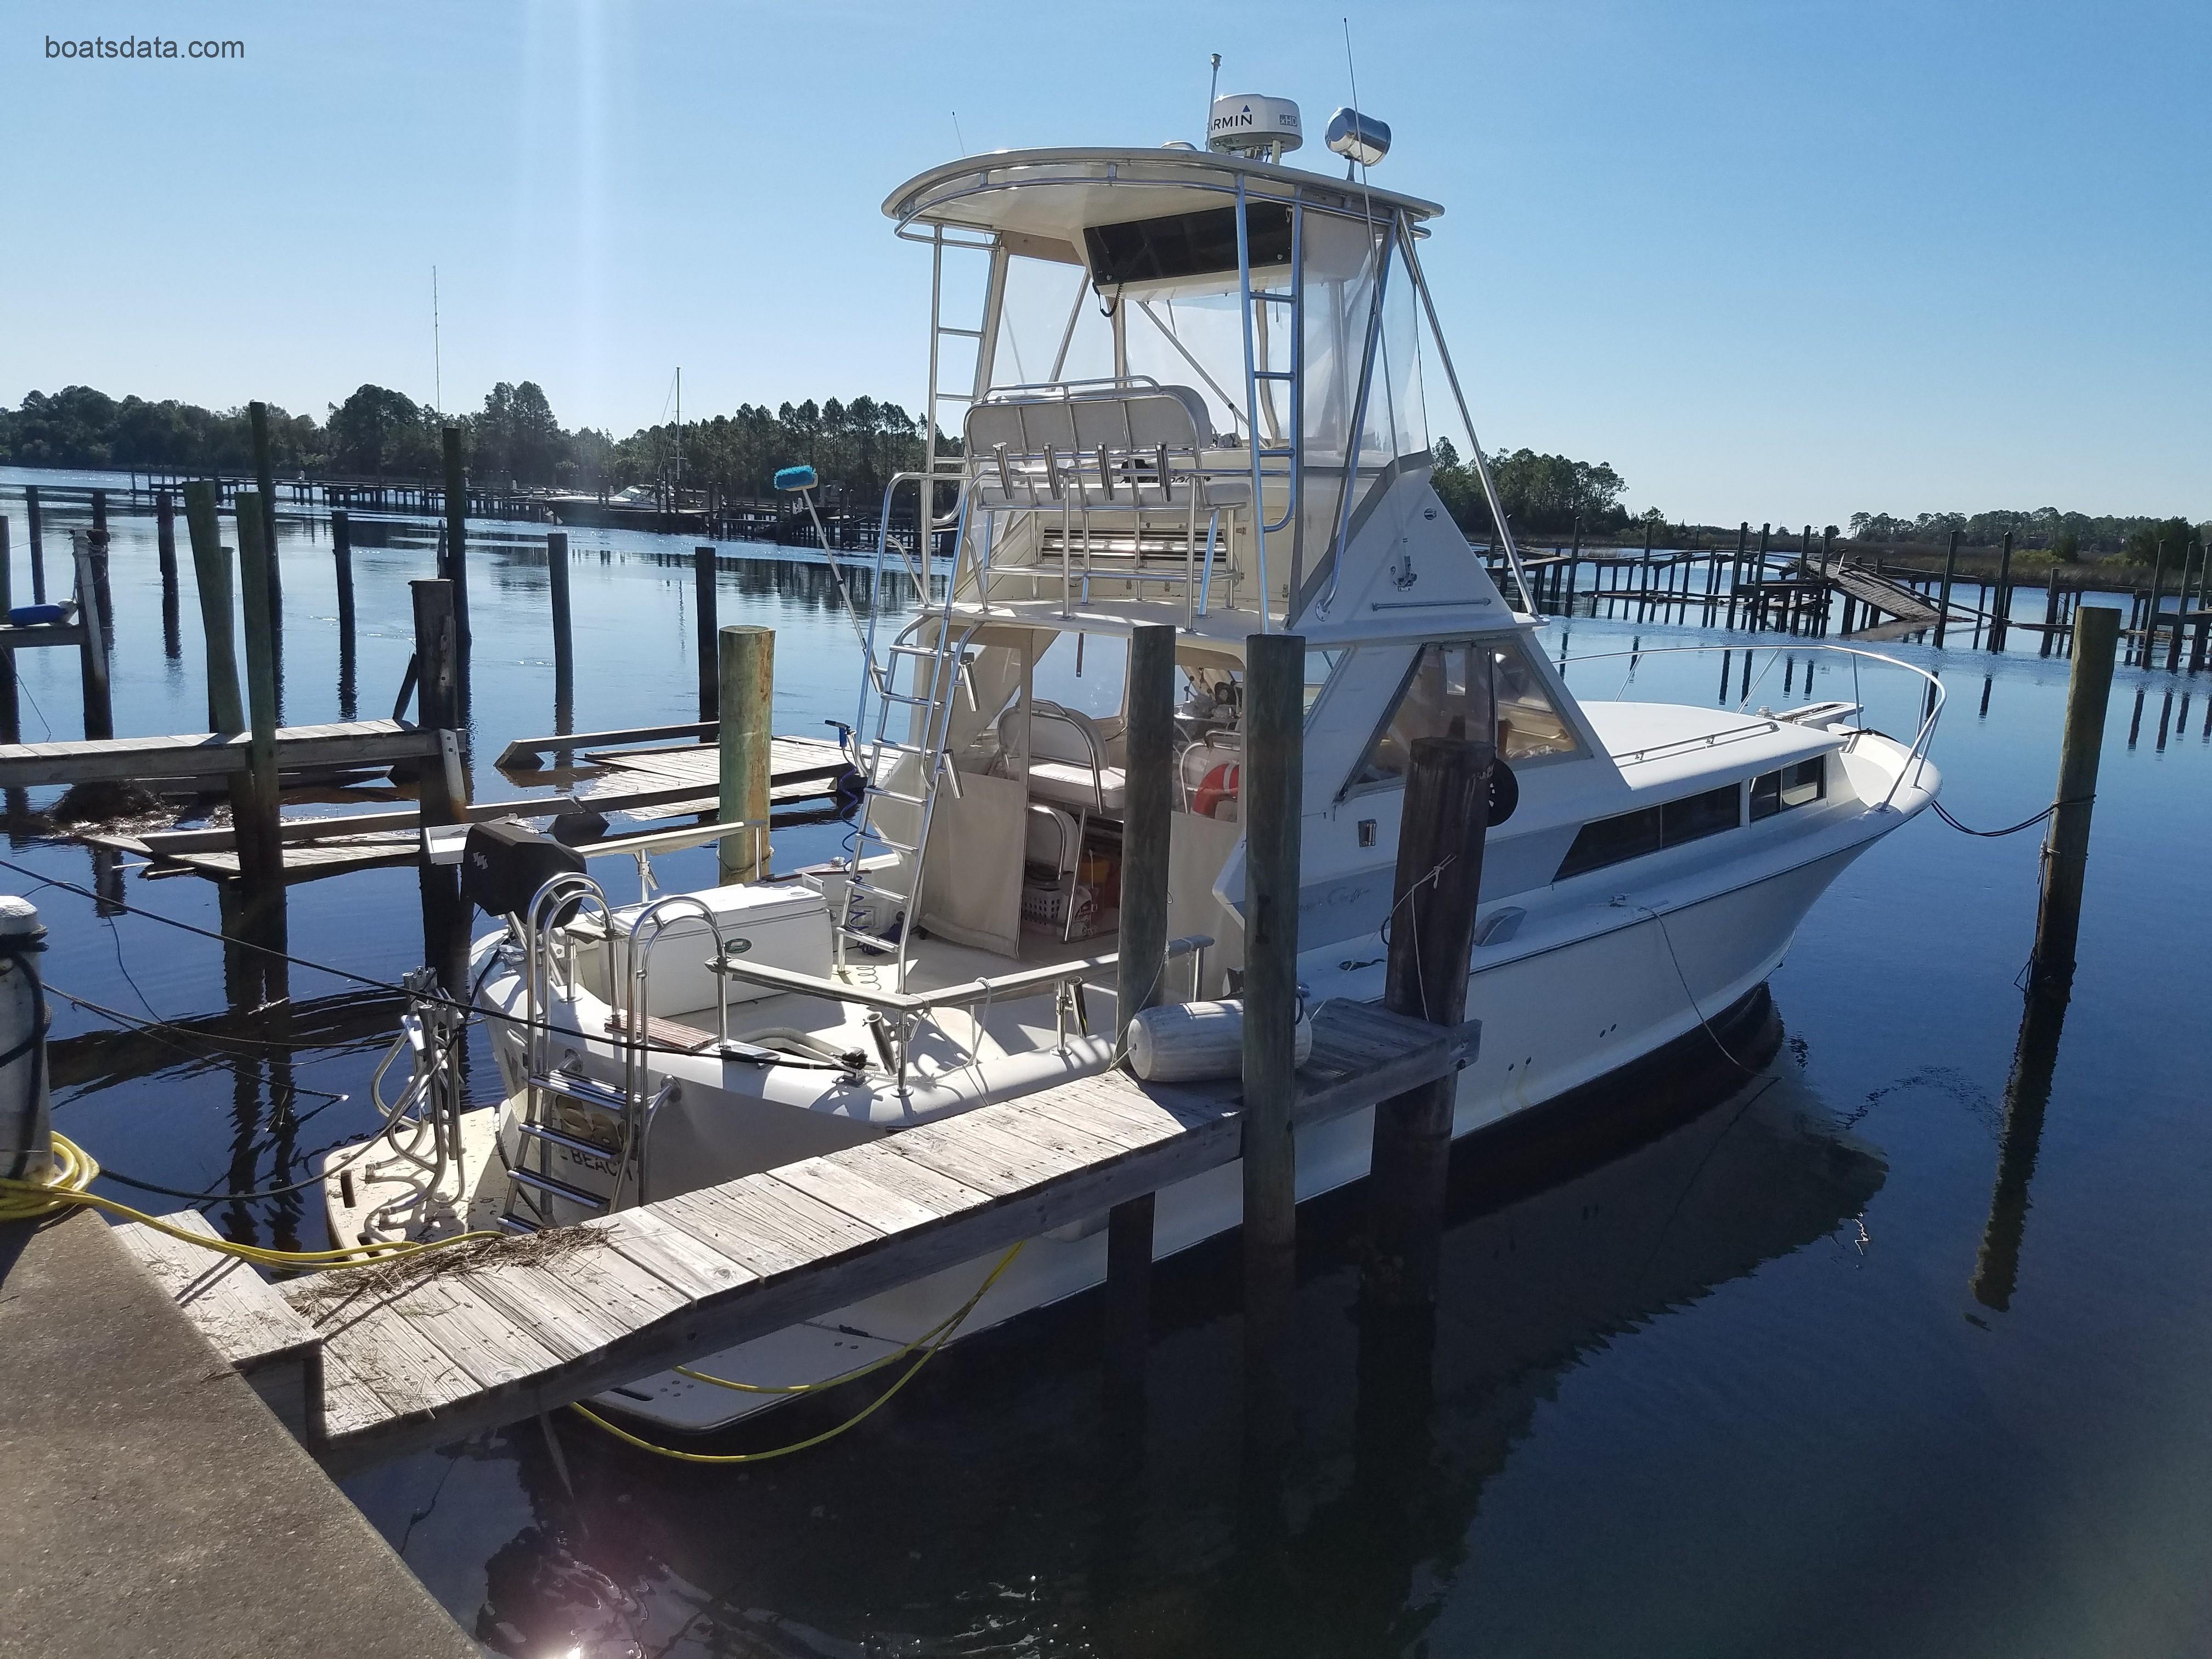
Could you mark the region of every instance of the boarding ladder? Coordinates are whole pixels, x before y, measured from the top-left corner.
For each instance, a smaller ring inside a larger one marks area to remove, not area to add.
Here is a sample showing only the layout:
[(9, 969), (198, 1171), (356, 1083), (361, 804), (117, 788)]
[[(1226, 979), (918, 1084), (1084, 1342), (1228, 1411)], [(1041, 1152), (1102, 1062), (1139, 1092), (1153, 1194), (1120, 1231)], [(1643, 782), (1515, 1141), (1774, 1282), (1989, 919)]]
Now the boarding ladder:
[[(668, 921), (691, 911), (704, 916), (711, 935), (714, 919), (702, 900), (676, 894), (645, 906), (629, 924), (626, 950), (602, 888), (586, 876), (563, 872), (538, 890), (523, 917), (524, 1100), (514, 1126), (518, 1144), (513, 1157), (501, 1149), (508, 1182), (498, 1223), (510, 1232), (533, 1232), (571, 1218), (556, 1215), (556, 1204), (588, 1215), (603, 1214), (643, 1200), (652, 1121), (680, 1085), (652, 1074), (647, 988), (650, 951)], [(611, 1083), (586, 1073), (580, 1060), (586, 1034), (561, 1028), (550, 1016), (555, 984), (574, 985), (577, 934), (571, 925), (586, 908), (596, 911), (617, 1028), (606, 1035), (618, 1047), (620, 1082)], [(606, 1170), (608, 1190), (596, 1191), (567, 1177), (592, 1168)], [(720, 1036), (727, 1037), (726, 1006), (721, 1011)]]
[[(921, 915), (925, 856), (940, 787), (959, 798), (962, 787), (948, 747), (957, 697), (964, 694), (974, 705), (966, 650), (979, 624), (957, 625), (947, 604), (930, 605), (902, 631), (878, 663), (872, 660), (863, 683), (862, 730), (855, 732), (863, 786), (853, 832), (836, 926), (836, 961), (842, 969), (854, 963), (854, 947), (870, 957), (893, 955), (894, 987), (903, 989), (914, 928)], [(886, 872), (904, 871), (904, 890), (882, 881)], [(894, 731), (893, 720), (902, 714), (907, 723), (903, 737)], [(872, 732), (866, 694), (875, 691)], [(887, 803), (895, 827), (884, 823)]]

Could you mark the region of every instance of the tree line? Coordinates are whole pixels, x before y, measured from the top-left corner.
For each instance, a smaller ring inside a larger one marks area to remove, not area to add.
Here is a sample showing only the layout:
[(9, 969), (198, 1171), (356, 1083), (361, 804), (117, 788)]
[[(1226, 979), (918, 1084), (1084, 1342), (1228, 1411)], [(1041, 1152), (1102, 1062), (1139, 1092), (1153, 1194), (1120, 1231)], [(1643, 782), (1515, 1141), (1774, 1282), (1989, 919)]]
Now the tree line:
[[(706, 420), (647, 426), (619, 441), (603, 429), (562, 428), (541, 386), (527, 381), (497, 384), (473, 415), (447, 415), (388, 388), (364, 384), (320, 420), (271, 405), (269, 413), (272, 465), (281, 473), (372, 477), (433, 477), (442, 470), (442, 427), (462, 428), (473, 477), (486, 483), (594, 491), (681, 480), (686, 489), (715, 489), (726, 496), (766, 496), (780, 467), (811, 463), (828, 484), (863, 501), (876, 495), (890, 474), (919, 467), (924, 429), (902, 406), (870, 397), (740, 408)], [(42, 467), (122, 468), (191, 473), (245, 472), (255, 464), (250, 420), (246, 408), (215, 411), (175, 400), (117, 399), (93, 388), (74, 385), (52, 395), (33, 391), (14, 411), (0, 407), (0, 463)]]
[[(831, 496), (871, 503), (892, 474), (919, 469), (925, 428), (899, 404), (867, 397), (740, 408), (705, 420), (647, 426), (618, 441), (605, 429), (562, 428), (542, 387), (527, 380), (496, 384), (473, 415), (444, 414), (391, 389), (365, 384), (318, 420), (272, 406), (269, 415), (273, 465), (283, 474), (431, 478), (442, 470), (442, 427), (463, 428), (473, 476), (486, 483), (593, 491), (672, 482), (732, 497), (766, 497), (778, 469), (802, 462), (814, 466)], [(245, 408), (216, 411), (172, 399), (118, 398), (75, 385), (53, 394), (30, 392), (15, 410), (0, 408), (0, 462), (32, 466), (242, 473), (254, 465), (250, 420)], [(1996, 546), (2008, 531), (2020, 548), (2048, 550), (2060, 562), (2109, 555), (2150, 563), (2162, 541), (2173, 559), (2209, 529), (2179, 517), (2091, 515), (2046, 507), (2027, 511), (1851, 514), (1848, 533), (1858, 543), (1944, 544), (1954, 529), (1967, 547)], [(1628, 483), (1612, 465), (1522, 449), (1495, 453), (1490, 465), (1509, 522), (1529, 535), (1616, 535), (1635, 520), (1621, 501)], [(1435, 444), (1434, 487), (1455, 520), (1472, 537), (1496, 534), (1477, 471), (1442, 437)], [(1663, 523), (1656, 507), (1641, 517)]]
[(2184, 516), (2093, 515), (2045, 507), (2024, 511), (1997, 510), (1974, 514), (1923, 513), (1910, 519), (1887, 514), (1853, 513), (1849, 531), (1855, 540), (1886, 544), (1946, 544), (1954, 531), (1965, 547), (1995, 547), (2011, 533), (2016, 548), (2049, 550), (2057, 562), (2075, 562), (2083, 556), (2119, 556), (2133, 562), (2153, 563), (2163, 542), (2169, 557), (2179, 560), (2191, 540), (2203, 541), (2212, 525), (2192, 525)]

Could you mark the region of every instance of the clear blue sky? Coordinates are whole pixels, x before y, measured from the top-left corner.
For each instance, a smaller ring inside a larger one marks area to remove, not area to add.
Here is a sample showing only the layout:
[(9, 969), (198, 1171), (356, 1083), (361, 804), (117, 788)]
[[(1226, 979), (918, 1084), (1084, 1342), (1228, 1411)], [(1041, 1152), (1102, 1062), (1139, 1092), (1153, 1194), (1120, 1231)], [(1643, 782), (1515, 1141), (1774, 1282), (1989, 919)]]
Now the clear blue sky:
[[(223, 407), (258, 396), (317, 415), (365, 380), (431, 398), (430, 265), (441, 270), (445, 406), (473, 409), (496, 379), (539, 380), (562, 422), (629, 430), (661, 415), (672, 367), (684, 366), (686, 415), (864, 391), (919, 408), (926, 258), (892, 237), (878, 206), (892, 185), (943, 159), (969, 149), (1198, 137), (1211, 50), (1224, 53), (1223, 88), (1297, 98), (1314, 134), (1347, 93), (1339, 0), (1327, 5), (497, 4), (7, 4), (0, 64), (0, 400), (73, 382)], [(1425, 258), (1486, 439), (1613, 462), (1635, 505), (1702, 519), (1841, 521), (1850, 511), (2041, 506), (2212, 515), (2212, 5), (2186, 4), (1474, 3), (1364, 6), (1353, 24), (1362, 102), (1397, 133), (1376, 180), (1447, 204)], [(43, 43), (65, 20), (72, 33), (244, 39), (243, 64), (53, 62)]]

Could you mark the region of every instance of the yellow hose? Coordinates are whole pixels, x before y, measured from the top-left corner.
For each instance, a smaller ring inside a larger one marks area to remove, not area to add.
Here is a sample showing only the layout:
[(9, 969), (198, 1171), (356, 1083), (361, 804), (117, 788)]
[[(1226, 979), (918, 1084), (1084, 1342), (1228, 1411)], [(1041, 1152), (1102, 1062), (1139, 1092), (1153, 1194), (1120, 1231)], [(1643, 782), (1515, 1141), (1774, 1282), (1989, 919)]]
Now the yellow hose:
[(697, 1464), (730, 1466), (763, 1462), (818, 1446), (856, 1426), (895, 1396), (951, 1338), (1024, 1248), (1018, 1242), (1005, 1255), (969, 1300), (945, 1322), (896, 1352), (841, 1376), (820, 1382), (782, 1388), (734, 1383), (682, 1367), (675, 1368), (686, 1376), (750, 1392), (792, 1393), (818, 1391), (862, 1376), (920, 1349), (914, 1364), (881, 1395), (847, 1420), (804, 1440), (757, 1452), (716, 1455), (690, 1452), (655, 1443), (632, 1433), (579, 1403), (570, 1408), (627, 1444), (668, 1459)]
[(100, 1172), (97, 1160), (57, 1131), (51, 1136), (55, 1167), (46, 1182), (33, 1182), (0, 1178), (0, 1221), (42, 1219), (72, 1207), (87, 1207), (140, 1223), (170, 1237), (264, 1266), (307, 1270), (331, 1270), (368, 1266), (477, 1240), (506, 1237), (487, 1230), (465, 1232), (432, 1242), (394, 1241), (317, 1251), (289, 1251), (214, 1238), (174, 1227), (160, 1218), (86, 1190)]

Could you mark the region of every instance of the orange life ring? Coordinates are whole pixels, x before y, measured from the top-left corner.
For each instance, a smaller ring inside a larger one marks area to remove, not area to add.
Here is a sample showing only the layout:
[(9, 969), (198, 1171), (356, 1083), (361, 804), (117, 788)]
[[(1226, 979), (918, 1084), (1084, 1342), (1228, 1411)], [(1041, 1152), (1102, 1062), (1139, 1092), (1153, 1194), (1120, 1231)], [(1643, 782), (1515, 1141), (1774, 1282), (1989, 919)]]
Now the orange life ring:
[(1224, 763), (1212, 767), (1204, 776), (1193, 798), (1192, 810), (1194, 814), (1212, 817), (1216, 816), (1216, 808), (1224, 800), (1235, 799), (1238, 793), (1242, 767), (1237, 763)]

